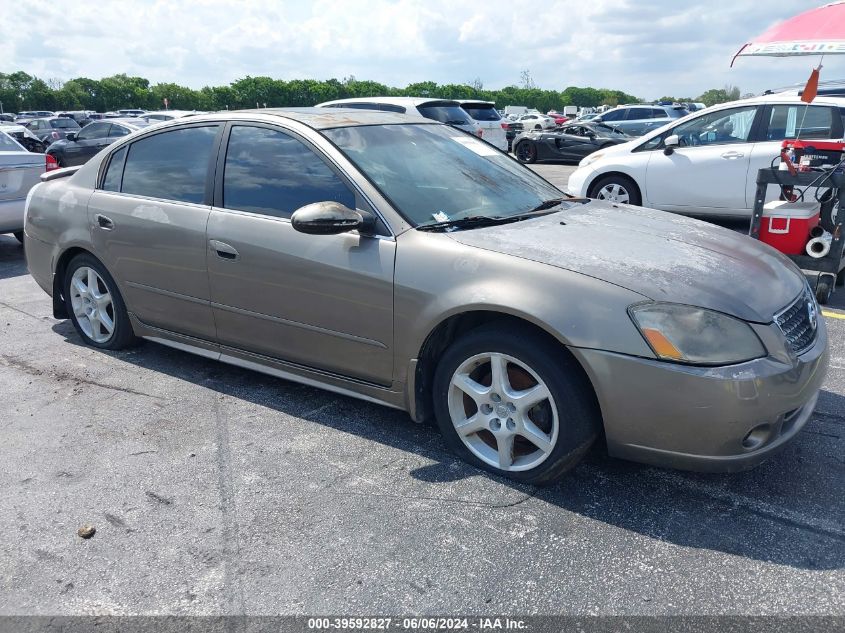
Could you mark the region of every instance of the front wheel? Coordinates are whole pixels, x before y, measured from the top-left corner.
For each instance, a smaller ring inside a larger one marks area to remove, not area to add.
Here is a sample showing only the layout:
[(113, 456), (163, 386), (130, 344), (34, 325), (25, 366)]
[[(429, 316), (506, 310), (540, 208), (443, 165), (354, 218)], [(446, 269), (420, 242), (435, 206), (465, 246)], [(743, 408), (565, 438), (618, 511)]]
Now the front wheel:
[(641, 205), (641, 196), (639, 190), (634, 182), (630, 179), (624, 176), (618, 175), (611, 175), (599, 179), (592, 185), (590, 192), (589, 197), (602, 200), (624, 204)]
[(539, 485), (552, 482), (578, 462), (596, 438), (601, 423), (592, 388), (577, 363), (562, 350), (555, 350), (544, 337), (530, 332), (515, 332), (513, 328), (494, 324), (476, 329), (454, 343), (447, 349), (437, 368), (433, 385), (434, 407), (438, 425), (448, 446), (465, 460), (478, 467), (522, 482)]
[(113, 278), (99, 261), (90, 254), (84, 253), (73, 258), (67, 268), (63, 288), (63, 297), (74, 327), (87, 345), (114, 350), (126, 348), (136, 341), (122, 297)]
[(535, 163), (537, 159), (537, 149), (533, 142), (525, 140), (518, 143), (514, 152), (519, 162), (531, 164)]

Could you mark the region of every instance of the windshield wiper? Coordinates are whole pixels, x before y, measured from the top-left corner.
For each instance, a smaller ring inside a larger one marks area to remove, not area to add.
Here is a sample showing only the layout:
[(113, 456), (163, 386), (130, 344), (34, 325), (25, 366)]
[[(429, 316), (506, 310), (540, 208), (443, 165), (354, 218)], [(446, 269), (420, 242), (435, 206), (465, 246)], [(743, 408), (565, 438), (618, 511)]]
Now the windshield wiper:
[(556, 198), (544, 201), (532, 209), (516, 216), (521, 219), (535, 215), (545, 215), (544, 211), (548, 211), (560, 205), (565, 202), (580, 203), (585, 203), (590, 200), (586, 198), (572, 197), (564, 197), (562, 198)]
[(499, 216), (472, 216), (468, 217), (420, 225), (416, 227), (418, 230), (429, 231), (474, 228), (497, 225), (517, 221), (522, 218), (515, 216), (501, 217)]

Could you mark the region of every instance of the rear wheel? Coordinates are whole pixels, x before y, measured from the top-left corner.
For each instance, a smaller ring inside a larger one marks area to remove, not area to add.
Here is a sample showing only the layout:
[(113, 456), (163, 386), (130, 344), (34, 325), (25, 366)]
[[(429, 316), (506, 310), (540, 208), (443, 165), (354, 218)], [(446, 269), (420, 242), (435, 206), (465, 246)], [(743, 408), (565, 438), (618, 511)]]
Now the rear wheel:
[(573, 358), (552, 349), (545, 338), (532, 332), (515, 332), (512, 327), (492, 324), (473, 331), (451, 345), (444, 354), (436, 370), (433, 388), (434, 406), (438, 424), (446, 442), (453, 451), (475, 466), (522, 482), (540, 485), (549, 483), (577, 464), (597, 436), (600, 419), (591, 386)]
[(124, 303), (114, 280), (102, 264), (92, 255), (86, 253), (75, 256), (68, 265), (63, 286), (63, 295), (68, 313), (76, 330), (87, 344), (96, 347), (115, 350), (125, 348), (138, 341), (134, 335)]
[(624, 176), (618, 175), (611, 175), (598, 179), (591, 188), (589, 196), (596, 199), (625, 204), (637, 205), (641, 205), (641, 198), (639, 190), (634, 182), (630, 179)]
[(533, 142), (527, 140), (523, 140), (517, 144), (514, 152), (520, 163), (535, 163), (537, 159), (537, 149)]

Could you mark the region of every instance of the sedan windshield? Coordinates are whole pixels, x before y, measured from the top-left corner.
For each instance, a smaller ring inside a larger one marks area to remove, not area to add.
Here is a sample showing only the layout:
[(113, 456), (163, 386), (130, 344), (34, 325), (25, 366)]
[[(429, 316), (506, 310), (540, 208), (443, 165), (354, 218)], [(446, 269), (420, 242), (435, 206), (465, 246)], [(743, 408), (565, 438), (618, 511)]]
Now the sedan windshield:
[(548, 202), (563, 197), (559, 190), (494, 147), (465, 133), (445, 125), (401, 125), (364, 126), (330, 129), (323, 132), (381, 191), (411, 225), (420, 226), (472, 217), (506, 218), (530, 212)]

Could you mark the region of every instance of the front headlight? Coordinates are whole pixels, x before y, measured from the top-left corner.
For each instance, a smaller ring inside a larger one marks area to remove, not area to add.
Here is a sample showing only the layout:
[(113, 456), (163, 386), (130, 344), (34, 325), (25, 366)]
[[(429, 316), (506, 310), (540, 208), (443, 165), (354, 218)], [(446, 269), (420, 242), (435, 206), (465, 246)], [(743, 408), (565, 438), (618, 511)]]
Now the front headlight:
[(596, 152), (588, 155), (580, 161), (579, 166), (583, 167), (592, 164), (604, 156), (603, 152)]
[(745, 322), (718, 312), (686, 305), (663, 303), (644, 303), (629, 307), (629, 314), (650, 347), (659, 358), (681, 363), (721, 365), (738, 363), (765, 356), (767, 351), (750, 326)]

